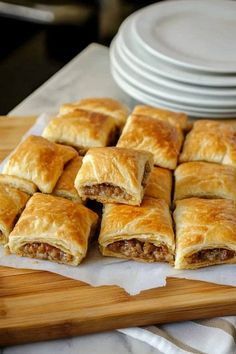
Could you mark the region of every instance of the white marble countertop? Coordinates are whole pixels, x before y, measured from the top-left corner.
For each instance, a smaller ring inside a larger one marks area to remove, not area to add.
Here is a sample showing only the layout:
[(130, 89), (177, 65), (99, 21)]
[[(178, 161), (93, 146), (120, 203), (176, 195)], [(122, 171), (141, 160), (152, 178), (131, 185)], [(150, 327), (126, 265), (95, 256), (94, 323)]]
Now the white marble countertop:
[[(134, 100), (121, 91), (111, 77), (109, 66), (108, 48), (95, 44), (91, 44), (87, 49), (76, 57), (62, 69), (9, 113), (11, 115), (32, 115), (39, 114), (43, 112), (56, 112), (61, 103), (77, 100), (84, 97), (95, 96), (106, 96), (113, 97), (125, 103), (132, 108), (135, 104)], [(53, 354), (59, 352), (69, 354), (81, 354), (85, 353), (104, 354), (118, 353), (127, 354), (133, 353), (142, 354), (160, 353), (158, 350), (143, 342), (123, 334), (116, 331), (108, 332), (52, 341), (22, 345), (0, 349), (0, 354), (42, 354)]]

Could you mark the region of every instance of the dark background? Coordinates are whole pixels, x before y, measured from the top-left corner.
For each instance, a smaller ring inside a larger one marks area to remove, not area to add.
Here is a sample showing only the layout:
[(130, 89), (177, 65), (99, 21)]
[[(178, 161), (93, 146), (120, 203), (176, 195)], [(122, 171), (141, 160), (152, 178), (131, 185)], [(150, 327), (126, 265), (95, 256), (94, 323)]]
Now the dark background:
[[(117, 31), (121, 22), (131, 13), (137, 9), (158, 1), (126, 0), (108, 0), (68, 1), (59, 0), (43, 1), (21, 0), (19, 1), (0, 1), (0, 111), (0, 115), (6, 114), (76, 55), (87, 46), (90, 42), (97, 42), (108, 46), (112, 38)], [(60, 6), (62, 15), (57, 19), (49, 23), (25, 18), (25, 10), (40, 6), (53, 11)], [(11, 13), (12, 6), (9, 13), (5, 13), (5, 5), (11, 5), (22, 6), (16, 14)], [(61, 6), (73, 6), (72, 18), (65, 15), (66, 13)]]

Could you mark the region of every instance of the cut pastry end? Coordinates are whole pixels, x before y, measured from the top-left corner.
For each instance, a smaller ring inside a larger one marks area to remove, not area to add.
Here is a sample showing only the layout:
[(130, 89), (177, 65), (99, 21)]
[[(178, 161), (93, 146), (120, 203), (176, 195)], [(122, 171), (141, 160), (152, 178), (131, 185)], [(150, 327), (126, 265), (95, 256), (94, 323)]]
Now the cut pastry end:
[(86, 185), (79, 188), (79, 193), (83, 201), (84, 201), (88, 198), (94, 200), (96, 200), (102, 203), (114, 203), (114, 202), (118, 203), (134, 205), (140, 205), (140, 204), (142, 200), (143, 194), (139, 197), (136, 198), (132, 195), (126, 192), (123, 188), (107, 183), (102, 183), (100, 184)]
[(89, 240), (93, 233), (96, 227), (98, 219), (97, 214), (80, 204), (72, 202), (66, 199), (40, 193), (36, 193), (31, 198), (13, 230), (10, 234), (7, 246), (10, 252), (17, 255), (46, 260), (77, 266), (87, 254)]
[(87, 198), (96, 200), (103, 203), (118, 203), (132, 205), (140, 205), (142, 201), (146, 185), (153, 166), (153, 158), (151, 153), (114, 147), (108, 147), (104, 148), (93, 148), (88, 151), (83, 160), (82, 166), (76, 177), (74, 185), (83, 201)]
[(100, 247), (102, 254), (106, 256), (113, 256), (121, 258), (126, 258), (131, 259), (142, 262), (167, 262), (174, 265), (174, 255), (168, 248), (165, 244), (155, 244), (151, 242), (144, 241), (135, 237), (134, 238), (125, 240), (117, 241), (109, 244), (105, 247)]
[(177, 258), (176, 261), (175, 268), (178, 269), (194, 269), (209, 266), (221, 264), (231, 264), (236, 263), (236, 251), (231, 249), (229, 249), (222, 247), (214, 247), (210, 248), (202, 249), (190, 255), (186, 256), (182, 259), (178, 260)]
[(105, 183), (86, 185), (79, 187), (79, 193), (83, 201), (84, 201), (88, 198), (104, 203), (112, 202), (121, 203), (132, 205), (139, 205), (141, 204), (148, 178), (151, 171), (151, 167), (149, 163), (150, 162), (146, 162), (143, 176), (141, 184), (142, 188), (142, 192), (141, 195), (135, 196), (128, 193), (125, 189), (113, 184), (109, 183)]
[(33, 182), (29, 181), (26, 179), (15, 176), (13, 176), (6, 174), (0, 174), (0, 184), (7, 185), (11, 187), (15, 188), (30, 195), (32, 195), (37, 192), (37, 187)]
[(12, 246), (11, 239), (8, 245), (10, 252), (22, 256), (43, 260), (47, 260), (52, 261), (58, 263), (76, 266), (81, 262), (84, 257), (79, 255), (72, 255), (70, 252), (55, 246), (48, 243), (40, 242), (33, 242), (27, 241), (20, 247), (15, 250)]

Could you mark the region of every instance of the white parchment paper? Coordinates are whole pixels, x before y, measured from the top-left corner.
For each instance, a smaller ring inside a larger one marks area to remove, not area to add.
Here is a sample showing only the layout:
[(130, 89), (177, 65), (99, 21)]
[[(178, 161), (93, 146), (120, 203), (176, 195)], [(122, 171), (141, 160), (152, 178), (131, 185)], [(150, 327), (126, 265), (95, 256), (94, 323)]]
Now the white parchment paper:
[[(204, 268), (197, 270), (179, 271), (167, 264), (163, 263), (142, 263), (126, 260), (118, 259), (110, 257), (102, 257), (98, 249), (97, 243), (93, 242), (90, 246), (88, 254), (85, 260), (77, 267), (56, 264), (51, 262), (32, 259), (24, 257), (20, 257), (13, 255), (5, 255), (4, 248), (0, 247), (0, 265), (18, 268), (44, 270), (60, 274), (67, 277), (83, 281), (94, 286), (109, 285), (118, 285), (131, 295), (135, 295), (144, 290), (152, 288), (165, 286), (167, 277), (174, 277), (205, 281), (220, 284), (236, 286), (236, 265), (223, 265)], [(50, 116), (46, 114), (42, 114), (37, 120), (34, 126), (27, 132), (27, 136), (32, 134), (37, 135), (41, 135), (43, 129), (50, 120)], [(3, 166), (7, 159), (0, 164), (0, 173), (2, 170)]]

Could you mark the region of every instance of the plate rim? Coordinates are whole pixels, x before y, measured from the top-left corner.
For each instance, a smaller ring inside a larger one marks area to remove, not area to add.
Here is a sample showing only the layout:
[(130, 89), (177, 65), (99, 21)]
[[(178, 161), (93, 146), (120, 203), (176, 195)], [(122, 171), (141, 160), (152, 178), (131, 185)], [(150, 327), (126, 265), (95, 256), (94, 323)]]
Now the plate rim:
[[(168, 92), (166, 94), (170, 100), (173, 99), (173, 100), (181, 98), (181, 94), (183, 95), (187, 93), (193, 97), (188, 97), (186, 103), (190, 104), (202, 106), (210, 105), (210, 107), (219, 107), (219, 109), (222, 107), (228, 108), (230, 109), (231, 107), (236, 109), (236, 95), (229, 99), (225, 94), (222, 98), (229, 102), (224, 103), (223, 101), (219, 104), (215, 105), (213, 101), (219, 102), (219, 98), (223, 96), (219, 94), (220, 95), (210, 95), (213, 96), (204, 102), (204, 97), (207, 97), (209, 95), (206, 93), (200, 94), (185, 90), (179, 93), (178, 89), (171, 87), (166, 86), (159, 82), (154, 82), (147, 77), (145, 77), (135, 70), (125, 62), (125, 60), (120, 53), (118, 46), (116, 46), (116, 42), (113, 41), (110, 46), (111, 54), (116, 67), (119, 66), (120, 71), (126, 72), (127, 76), (131, 77), (130, 78), (130, 82), (132, 80), (134, 85), (142, 89), (141, 85), (142, 87), (148, 87), (148, 80), (150, 83), (150, 88), (145, 90), (153, 95), (155, 90), (154, 84), (159, 85), (164, 91), (168, 90), (176, 91), (172, 93), (174, 94), (169, 95)], [(135, 76), (141, 76), (139, 82), (137, 78), (133, 78), (133, 74), (128, 71), (134, 71)], [(127, 70), (122, 67), (122, 63), (119, 63), (120, 60), (127, 68)], [(201, 97), (194, 101), (194, 96), (199, 96)], [(147, 82), (143, 85), (140, 81), (144, 80)], [(161, 90), (156, 91), (161, 92)]]
[[(141, 46), (151, 54), (163, 60), (168, 62), (173, 65), (198, 72), (200, 71), (218, 74), (236, 74), (236, 61), (231, 61), (233, 68), (227, 67), (226, 69), (225, 67), (211, 68), (209, 65), (204, 67), (203, 63), (198, 65), (194, 59), (190, 59), (189, 61), (183, 60), (183, 57), (179, 59), (177, 53), (177, 58), (172, 55), (168, 54), (168, 48), (167, 53), (163, 52), (163, 48), (159, 51), (152, 47), (145, 39), (140, 36), (140, 32), (138, 30), (141, 26), (138, 25), (138, 21), (142, 21), (141, 17), (143, 17), (145, 13), (154, 13), (153, 8), (158, 8), (158, 11), (156, 13), (160, 14), (160, 12), (167, 9), (171, 9), (172, 13), (176, 9), (187, 6), (197, 6), (201, 5), (214, 6), (216, 3), (221, 5), (223, 1), (224, 2), (230, 4), (230, 6), (234, 6), (236, 11), (236, 3), (230, 0), (215, 0), (215, 3), (211, 0), (198, 0), (198, 2), (191, 0), (172, 0), (170, 1), (152, 4), (141, 9), (136, 12), (133, 20), (133, 24), (134, 34), (137, 40)], [(150, 24), (150, 20), (145, 22)], [(226, 66), (226, 63), (222, 65)]]
[[(141, 99), (140, 97), (140, 93), (138, 93), (136, 89), (132, 87), (128, 84), (124, 82), (124, 80), (119, 77), (117, 80), (117, 74), (113, 68), (111, 68), (111, 72), (114, 79), (118, 86), (130, 96), (134, 98), (136, 100), (153, 106), (162, 107), (171, 110), (180, 112), (184, 112), (190, 116), (195, 117), (203, 118), (222, 119), (236, 118), (236, 114), (229, 113), (223, 114), (218, 115), (213, 113), (207, 112), (195, 112), (190, 110), (182, 109), (174, 107), (174, 105), (166, 105), (155, 99), (154, 100), (143, 93), (141, 94)], [(125, 84), (126, 86), (128, 85), (128, 88), (124, 88)], [(136, 91), (135, 95), (134, 96), (133, 92)], [(120, 84), (121, 80), (122, 80), (122, 84)], [(142, 97), (145, 97), (144, 100)]]

